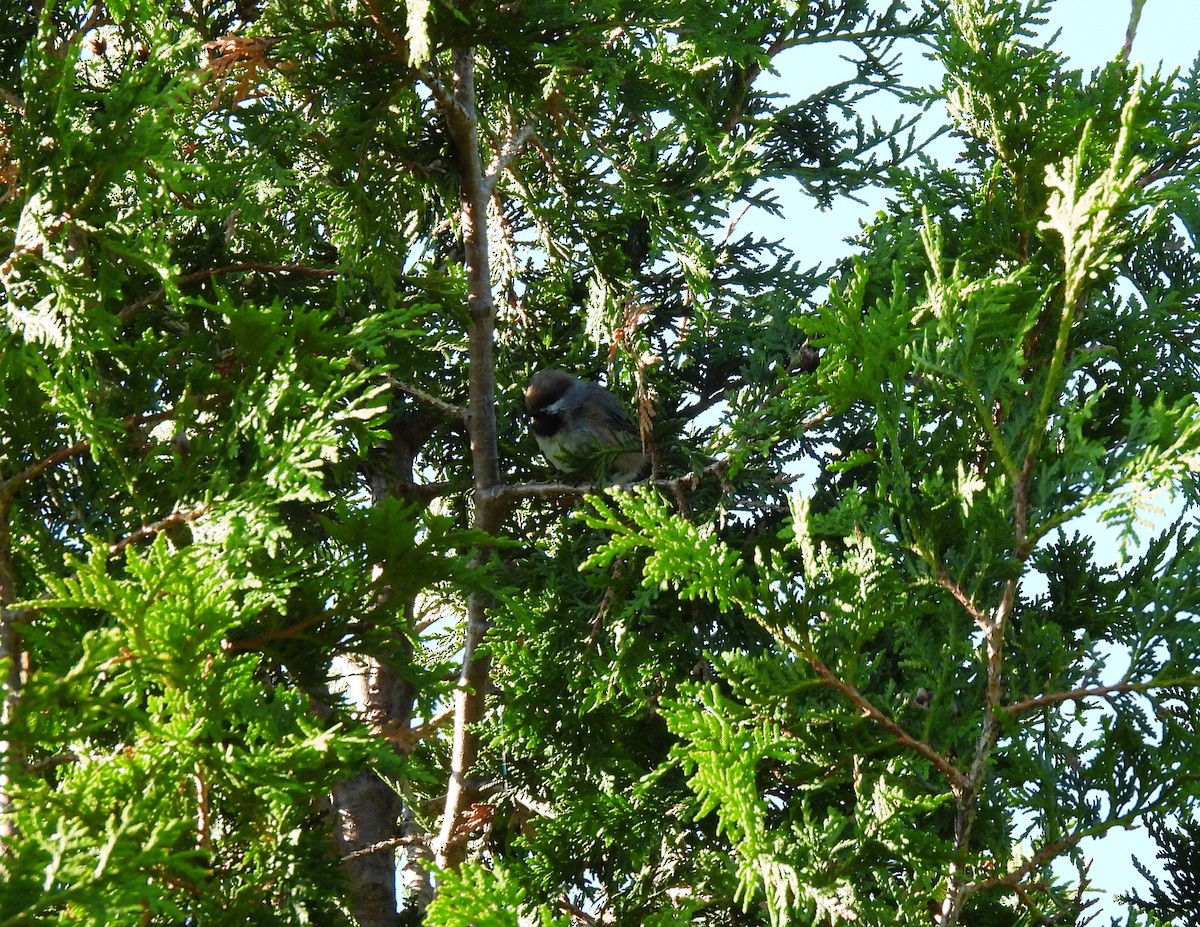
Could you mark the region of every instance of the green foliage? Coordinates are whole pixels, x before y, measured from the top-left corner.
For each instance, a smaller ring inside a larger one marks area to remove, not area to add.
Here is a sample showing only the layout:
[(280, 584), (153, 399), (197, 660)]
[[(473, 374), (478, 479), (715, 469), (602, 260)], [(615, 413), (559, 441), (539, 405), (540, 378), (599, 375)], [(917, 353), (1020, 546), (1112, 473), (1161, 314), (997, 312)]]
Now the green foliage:
[(539, 907), (535, 919), (528, 916), (525, 890), (502, 869), (489, 870), (478, 864), (471, 863), (456, 872), (444, 873), (438, 897), (430, 907), (428, 923), (442, 927), (515, 927), (522, 924), (533, 923), (543, 927), (565, 927), (571, 923), (570, 917), (556, 917), (545, 907)]
[[(1196, 548), (1183, 521), (1167, 529), (1124, 567), (1101, 568), (1092, 545), (1067, 539), (1063, 527), (1086, 512), (1115, 525), (1131, 543), (1154, 495), (1194, 493), (1197, 380), (1125, 387), (1130, 360), (1104, 346), (1127, 333), (1112, 312), (1119, 279), (1143, 279), (1124, 252), (1190, 201), (1165, 175), (1195, 177), (1195, 160), (1155, 152), (1178, 150), (1163, 131), (1188, 84), (1111, 67), (1085, 86), (1052, 51), (1022, 45), (1044, 7), (955, 4), (950, 28), (938, 38), (968, 159), (960, 177), (911, 171), (893, 211), (863, 233), (870, 247), (802, 325), (822, 357), (816, 373), (780, 391), (781, 422), (820, 434), (835, 447), (809, 498), (796, 506), (795, 533), (737, 553), (651, 496), (620, 497), (618, 507), (595, 501), (587, 523), (608, 535), (588, 567), (644, 556), (643, 582), (710, 602), (770, 631), (775, 646), (761, 655), (726, 653), (713, 668), (727, 688), (699, 687), (668, 703), (668, 723), (681, 740), (671, 754), (739, 856), (739, 896), (747, 907), (761, 894), (773, 920), (928, 922), (928, 905), (957, 904), (1012, 923), (1019, 914), (1001, 895), (1086, 837), (1168, 807), (1182, 813), (1195, 801), (1194, 748), (1160, 710), (1175, 699), (1193, 706), (1200, 648), (1195, 619)], [(1071, 895), (1050, 889), (1040, 900), (1022, 893), (1027, 916), (1071, 909)], [(1194, 308), (1199, 293), (1188, 283), (1171, 297)], [(1176, 342), (1161, 360), (1172, 371), (1182, 347)], [(1072, 91), (1048, 96), (1036, 88), (1061, 83)], [(938, 889), (921, 880), (957, 870)]]
[(1133, 891), (1126, 900), (1136, 908), (1152, 914), (1158, 921), (1188, 927), (1196, 920), (1196, 903), (1200, 896), (1200, 885), (1197, 881), (1200, 869), (1197, 865), (1196, 853), (1198, 830), (1195, 820), (1176, 827), (1151, 824), (1151, 833), (1160, 847), (1156, 857), (1165, 863), (1167, 874), (1165, 884), (1140, 861), (1135, 859), (1136, 868), (1150, 883), (1150, 898), (1143, 898)]
[[(47, 595), (26, 634), (32, 648), (64, 663), (49, 663), (29, 678), (22, 694), (22, 714), (6, 731), (16, 742), (33, 745), (26, 760), (31, 773), (15, 782), (12, 823), (22, 838), (2, 862), (7, 887), (0, 910), (13, 923), (66, 923), (117, 916), (180, 919), (268, 917), (276, 924), (336, 916), (329, 893), (337, 884), (326, 843), (312, 830), (321, 813), (314, 800), (335, 784), (346, 765), (383, 760), (371, 739), (317, 721), (301, 692), (271, 685), (262, 675), (255, 656), (230, 649), (228, 634), (278, 598), (279, 590), (258, 587), (201, 544), (173, 552), (161, 538), (142, 555), (128, 551), (120, 576), (111, 572), (102, 547), (64, 579), (46, 578)], [(51, 646), (73, 616), (83, 631), (70, 648)], [(314, 864), (330, 874), (314, 883), (297, 877)]]
[[(386, 783), (376, 857), (432, 874), (436, 899), (401, 898), (406, 923), (559, 925), (580, 918), (644, 925), (1069, 923), (1081, 914), (1075, 887), (1050, 877), (1050, 863), (1117, 825), (1192, 813), (1200, 780), (1193, 719), (1200, 680), (1197, 366), (1200, 74), (1141, 74), (1120, 58), (1087, 78), (1035, 34), (1051, 2), (901, 4), (531, 0), (511, 4), (163, 3), (21, 3), (0, 46), (0, 668), (5, 673), (0, 791), (0, 923), (346, 923), (364, 904), (328, 797), (365, 770)], [(635, 408), (656, 480), (590, 495), (522, 484), (552, 479), (523, 424), (521, 393), (532, 372), (552, 364), (604, 379)], [(824, 207), (862, 186), (886, 184), (891, 198), (836, 269), (807, 268), (781, 244), (736, 230), (745, 205), (783, 214), (774, 189), (786, 180)], [(948, 105), (961, 158), (952, 171), (915, 157), (908, 118), (873, 126), (860, 104), (879, 91)], [(855, 75), (797, 101), (764, 92), (761, 76), (833, 41), (854, 61)], [(458, 754), (469, 756), (468, 862), (433, 870), (426, 860)], [(946, 69), (942, 88), (901, 90), (895, 57), (908, 39), (923, 40)], [(488, 677), (456, 688), (466, 602), (487, 631), (478, 654)], [(489, 280), (469, 258), (472, 192), (488, 203)], [(447, 709), (469, 689), (483, 707), (454, 744)], [(1109, 565), (1089, 534), (1101, 522), (1120, 534), (1122, 560)], [(389, 678), (391, 705), (355, 706), (354, 691)], [(496, 451), (500, 484), (475, 466)], [(462, 124), (478, 130), (479, 151), (462, 148)]]

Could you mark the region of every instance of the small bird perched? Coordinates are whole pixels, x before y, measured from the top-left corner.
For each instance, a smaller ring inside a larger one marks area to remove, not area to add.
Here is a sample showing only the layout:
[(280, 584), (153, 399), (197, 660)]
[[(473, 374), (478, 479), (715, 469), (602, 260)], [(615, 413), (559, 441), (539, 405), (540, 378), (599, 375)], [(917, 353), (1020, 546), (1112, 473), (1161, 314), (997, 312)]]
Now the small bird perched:
[(532, 431), (545, 458), (558, 470), (617, 483), (629, 482), (637, 478), (646, 467), (646, 455), (638, 448), (637, 431), (617, 397), (596, 383), (579, 379), (561, 369), (547, 369), (539, 372), (532, 378), (523, 395)]

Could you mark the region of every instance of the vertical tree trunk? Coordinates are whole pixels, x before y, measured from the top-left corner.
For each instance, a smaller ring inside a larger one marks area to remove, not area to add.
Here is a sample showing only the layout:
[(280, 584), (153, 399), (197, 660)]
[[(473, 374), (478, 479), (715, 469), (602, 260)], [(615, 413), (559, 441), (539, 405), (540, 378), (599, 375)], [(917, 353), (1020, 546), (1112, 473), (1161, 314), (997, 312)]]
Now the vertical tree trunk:
[[(401, 808), (396, 790), (373, 770), (368, 769), (339, 784), (333, 792), (339, 850), (346, 856), (385, 843), (397, 836)], [(360, 927), (395, 927), (398, 923), (396, 888), (396, 856), (394, 847), (352, 857), (345, 862), (350, 882), (350, 909)], [(374, 658), (364, 658), (356, 662), (349, 675), (350, 699), (375, 728), (386, 722), (405, 723), (411, 714), (412, 688), (384, 663)]]
[[(417, 844), (426, 836), (416, 832), (415, 816), (406, 812), (397, 790), (374, 770), (365, 770), (336, 786), (332, 797), (338, 847), (344, 857), (350, 884), (350, 909), (360, 927), (396, 927), (402, 922), (398, 912), (396, 848), (398, 839), (414, 838)], [(362, 657), (354, 661), (344, 676), (348, 695), (363, 720), (381, 737), (410, 728), (416, 692), (412, 685), (385, 662), (375, 657)], [(391, 426), (392, 437), (386, 444), (371, 451), (363, 465), (375, 504), (389, 497), (403, 497), (412, 483), (416, 454), (432, 432), (428, 422), (419, 414), (397, 412)], [(406, 909), (420, 915), (429, 900), (429, 882), (418, 850), (410, 849), (403, 879), (410, 889)], [(413, 601), (396, 602), (404, 614), (403, 629), (411, 626)]]

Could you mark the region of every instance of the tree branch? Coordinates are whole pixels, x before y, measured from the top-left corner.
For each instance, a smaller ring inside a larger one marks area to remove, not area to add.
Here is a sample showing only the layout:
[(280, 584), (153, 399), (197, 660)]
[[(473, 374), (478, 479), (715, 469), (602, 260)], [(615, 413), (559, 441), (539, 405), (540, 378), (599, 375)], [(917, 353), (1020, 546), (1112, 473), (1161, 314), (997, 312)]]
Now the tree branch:
[(462, 407), (446, 401), (410, 384), (398, 380), (390, 374), (386, 374), (385, 378), (389, 385), (395, 389), (415, 399), (422, 404), (438, 412), (446, 418), (464, 423), (468, 420), (467, 410)]
[(393, 837), (356, 850), (342, 856), (341, 858), (343, 862), (355, 860), (360, 858), (395, 849), (402, 846), (427, 846), (429, 841), (429, 835), (423, 834), (408, 835)]
[(16, 599), (15, 573), (12, 560), (10, 520), (13, 495), (0, 495), (0, 662), (4, 664), (3, 692), (0, 698), (0, 850), (16, 835), (10, 812), (12, 805), (12, 785), (11, 770), (24, 760), (24, 751), (19, 743), (10, 740), (6, 732), (10, 730), (18, 708), (24, 680), (22, 636), (17, 626), (19, 617), (6, 607)]
[[(467, 419), (475, 494), (474, 528), (490, 534), (497, 533), (508, 506), (492, 492), (500, 483), (495, 401), (495, 370), (494, 347), (495, 307), (492, 291), (487, 227), (490, 196), (481, 162), (478, 121), (475, 108), (474, 48), (453, 50), (454, 100), (439, 99), (437, 91), (430, 87), (444, 114), (460, 172), (460, 223), (468, 288), (469, 413)], [(478, 590), (468, 596), (461, 668), (453, 699), (455, 712), (448, 788), (439, 835), (433, 845), (438, 866), (455, 869), (464, 859), (470, 830), (462, 825), (475, 799), (469, 778), (479, 750), (479, 735), (475, 727), (484, 714), (484, 697), (490, 679), (491, 661), (481, 646), (489, 626), (489, 598)], [(489, 548), (478, 548), (471, 562), (479, 570), (491, 557)]]
[(60, 448), (30, 465), (23, 470), (0, 483), (0, 500), (11, 501), (22, 487), (38, 476), (70, 458), (87, 452), (90, 448), (90, 443), (84, 439), (69, 446)]
[(514, 127), (510, 127), (509, 137), (500, 153), (497, 154), (488, 168), (484, 183), (489, 193), (493, 190), (496, 183), (510, 164), (521, 152), (526, 144), (533, 135), (537, 120), (533, 119), (518, 129)]
[(836, 675), (820, 660), (814, 656), (805, 654), (804, 659), (810, 664), (825, 683), (840, 693), (859, 708), (863, 716), (871, 720), (885, 729), (903, 746), (929, 761), (948, 781), (951, 787), (957, 791), (965, 786), (964, 776), (956, 766), (926, 743), (913, 737), (900, 725), (870, 702), (853, 686)]
[(988, 877), (968, 884), (969, 893), (1001, 887), (1008, 887), (1017, 890), (1022, 879), (1047, 864), (1063, 852), (1087, 837), (1094, 837), (1110, 831), (1115, 827), (1128, 826), (1165, 804), (1167, 800), (1161, 793), (1157, 798), (1137, 809), (1113, 816), (1108, 819), (1045, 845), (1017, 868), (1005, 873)]
[(590, 483), (542, 482), (507, 484), (500, 484), (482, 492), (482, 497), (506, 508), (523, 499), (573, 499), (618, 488), (631, 488), (641, 486), (653, 486), (661, 490), (669, 492), (685, 488), (695, 488), (703, 478), (713, 476), (721, 477), (731, 464), (729, 458), (720, 458), (698, 472), (689, 472), (676, 477), (638, 480), (628, 484), (598, 484)]
[(1041, 696), (1035, 696), (1010, 703), (1002, 708), (1003, 713), (1014, 715), (1020, 714), (1068, 701), (1079, 701), (1091, 698), (1106, 698), (1111, 695), (1126, 692), (1140, 692), (1155, 688), (1161, 688), (1185, 682), (1196, 683), (1196, 678), (1167, 682), (1141, 683), (1125, 681), (1105, 686), (1083, 687)]
[[(1014, 605), (1018, 581), (1014, 578), (1008, 581), (1000, 603), (993, 618), (987, 618), (984, 628), (984, 644), (986, 652), (986, 679), (983, 722), (972, 761), (964, 783), (955, 793), (958, 808), (955, 821), (955, 845), (958, 852), (965, 854), (970, 844), (978, 807), (978, 798), (986, 775), (988, 762), (999, 736), (1003, 670), (1003, 653), (1004, 633)], [(964, 905), (978, 887), (963, 880), (961, 863), (952, 860), (949, 868), (946, 894), (936, 922), (940, 925), (958, 924)]]
[(935, 563), (935, 573), (938, 583), (947, 590), (972, 618), (978, 627), (986, 633), (990, 624), (989, 620), (962, 588), (948, 573), (940, 563)]
[[(10, 502), (23, 487), (37, 477), (73, 457), (88, 452), (90, 448), (90, 442), (84, 439), (58, 449), (29, 465), (23, 470), (0, 482), (0, 502)], [(127, 430), (173, 418), (175, 414), (174, 409), (160, 412), (132, 415), (123, 420), (123, 425)]]
[(172, 526), (189, 523), (203, 515), (209, 509), (205, 503), (195, 508), (187, 511), (174, 511), (163, 518), (149, 525), (145, 525), (123, 538), (110, 544), (107, 555), (111, 557), (119, 553), (131, 544), (152, 536)]
[(970, 895), (976, 891), (1002, 887), (1015, 888), (1028, 874), (1037, 870), (1088, 835), (1086, 831), (1081, 832), (1065, 837), (1044, 846), (1019, 867), (1003, 875), (990, 877), (971, 884)]
[(282, 628), (273, 628), (248, 637), (232, 639), (227, 638), (221, 642), (221, 650), (227, 653), (239, 653), (259, 650), (263, 644), (276, 640), (283, 640), (291, 638), (316, 625), (330, 616), (331, 611), (322, 611)]

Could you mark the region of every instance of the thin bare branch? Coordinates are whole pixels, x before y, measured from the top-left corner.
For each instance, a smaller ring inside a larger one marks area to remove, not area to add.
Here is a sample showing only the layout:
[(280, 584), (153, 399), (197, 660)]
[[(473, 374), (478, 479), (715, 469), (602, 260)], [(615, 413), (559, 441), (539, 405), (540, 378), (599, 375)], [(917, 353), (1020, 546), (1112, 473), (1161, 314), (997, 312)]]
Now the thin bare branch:
[(601, 922), (598, 918), (588, 913), (574, 904), (564, 896), (557, 901), (559, 909), (566, 913), (571, 917), (572, 923), (585, 925), (585, 927), (594, 927)]
[(292, 638), (300, 634), (323, 621), (330, 616), (331, 612), (323, 611), (281, 628), (269, 629), (253, 636), (231, 640), (227, 639), (222, 641), (221, 648), (225, 653), (239, 653), (259, 650), (263, 645), (272, 641)]
[(461, 488), (449, 482), (440, 481), (429, 483), (408, 483), (399, 488), (398, 496), (403, 500), (418, 502), (423, 506), (434, 500), (454, 493)]
[(446, 722), (453, 719), (454, 712), (453, 707), (447, 707), (435, 714), (427, 720), (411, 729), (409, 735), (413, 744), (432, 736), (444, 726)]
[(689, 472), (676, 477), (640, 480), (627, 484), (616, 484), (608, 485), (588, 483), (569, 483), (565, 482), (500, 484), (480, 494), (488, 500), (507, 506), (523, 499), (574, 499), (615, 489), (629, 489), (644, 485), (653, 486), (666, 492), (673, 492), (679, 489), (695, 489), (705, 477), (723, 476), (730, 464), (729, 458), (720, 458), (698, 472)]
[(546, 802), (540, 801), (522, 792), (517, 791), (512, 793), (512, 798), (516, 804), (543, 818), (550, 820), (556, 819), (556, 815), (552, 807)]
[[(966, 884), (967, 894), (973, 894), (978, 891), (999, 888), (1010, 888), (1015, 891), (1020, 891), (1022, 882), (1026, 877), (1035, 872), (1087, 837), (1095, 837), (1102, 833), (1109, 832), (1115, 827), (1131, 825), (1170, 801), (1170, 789), (1156, 799), (1140, 807), (1112, 817), (1105, 821), (1046, 844), (1013, 870)], [(1186, 783), (1176, 783), (1181, 786)]]
[(840, 693), (860, 709), (862, 715), (884, 728), (903, 746), (929, 761), (946, 779), (956, 792), (966, 786), (963, 774), (955, 765), (925, 742), (913, 737), (899, 724), (869, 701), (852, 685), (843, 680), (834, 673), (821, 661), (814, 656), (805, 654), (804, 657), (826, 684)]
[(395, 389), (415, 399), (422, 404), (438, 412), (446, 418), (465, 423), (467, 419), (467, 409), (446, 401), (408, 383), (400, 381), (388, 373), (385, 380)]
[(36, 775), (60, 766), (78, 763), (83, 759), (80, 754), (73, 752), (60, 752), (29, 763), (26, 768), (27, 772)]
[(436, 74), (424, 67), (415, 69), (416, 76), (429, 91), (439, 109), (448, 114), (452, 112), (462, 116), (461, 107), (451, 92)]
[(22, 487), (38, 476), (71, 458), (86, 453), (90, 448), (90, 442), (82, 440), (70, 445), (59, 449), (35, 462), (13, 476), (0, 483), (0, 500), (11, 500)]
[(520, 155), (528, 141), (532, 138), (536, 124), (536, 120), (531, 120), (519, 128), (510, 128), (510, 134), (503, 149), (493, 160), (488, 168), (484, 183), (489, 192), (493, 189), (496, 183), (513, 160)]
[(205, 503), (193, 509), (185, 511), (176, 510), (156, 522), (143, 526), (125, 537), (111, 544), (108, 550), (108, 556), (113, 557), (130, 545), (153, 536), (170, 527), (195, 521), (209, 509)]
[(1200, 148), (1200, 135), (1195, 135), (1179, 143), (1176, 150), (1156, 160), (1152, 167), (1139, 176), (1136, 181), (1137, 186), (1143, 189), (1177, 172), (1193, 159)]
[(753, 203), (747, 202), (737, 214), (730, 219), (723, 234), (721, 241), (721, 246), (727, 246), (733, 234), (741, 220), (753, 207)]
[[(736, 128), (744, 116), (744, 109), (749, 90), (761, 74), (763, 69), (763, 63), (759, 60), (755, 60), (735, 75), (733, 79), (740, 87), (742, 94), (734, 99), (734, 104), (724, 120), (722, 128), (728, 134)], [(791, 16), (778, 35), (765, 50), (766, 59), (771, 60), (789, 47), (794, 40), (795, 35), (806, 20), (808, 13), (807, 8), (799, 7)]]
[(491, 673), (491, 661), (482, 644), (489, 626), (487, 603), (479, 593), (469, 596), (461, 670), (453, 695), (454, 717), (449, 778), (441, 830), (434, 845), (437, 862), (442, 867), (456, 867), (462, 860), (468, 833), (462, 825), (475, 796), (469, 774), (475, 763), (479, 749), (477, 725), (483, 718), (484, 690)]
[[(58, 449), (29, 465), (23, 470), (0, 482), (0, 503), (10, 503), (21, 489), (34, 479), (69, 459), (87, 453), (91, 448), (90, 442), (85, 439)], [(172, 409), (160, 412), (139, 414), (127, 417), (122, 424), (129, 430), (172, 418), (176, 415)]]
[(1016, 888), (1026, 876), (1036, 871), (1052, 860), (1056, 858), (1065, 850), (1075, 845), (1088, 835), (1088, 831), (1082, 831), (1057, 840), (1044, 846), (1017, 868), (1002, 875), (990, 877), (971, 884), (972, 892), (1002, 887)]
[(1092, 698), (1107, 698), (1112, 695), (1127, 692), (1138, 692), (1183, 683), (1195, 684), (1198, 680), (1194, 677), (1185, 680), (1175, 680), (1170, 682), (1140, 683), (1125, 681), (1105, 686), (1085, 687), (1038, 696), (1031, 697), (1010, 703), (1002, 708), (1004, 713), (1012, 715), (1020, 714), (1069, 701), (1080, 701)]
[[(487, 228), (490, 197), (481, 165), (475, 98), (473, 48), (459, 48), (452, 51), (453, 103), (438, 98), (457, 157), (460, 177), (459, 210), (468, 293), (469, 414), (467, 418), (475, 493), (474, 528), (492, 534), (497, 532), (509, 507), (491, 494), (500, 483), (495, 397), (495, 304), (492, 289)], [(485, 594), (476, 591), (468, 597), (461, 669), (453, 697), (454, 719), (449, 780), (440, 831), (433, 847), (439, 866), (456, 868), (464, 858), (469, 831), (466, 826), (475, 797), (469, 778), (479, 750), (478, 722), (483, 718), (485, 693), (491, 676), (491, 658), (482, 645), (488, 630), (490, 601)], [(474, 566), (482, 566), (492, 555), (483, 547), (473, 557)]]
[(195, 790), (196, 806), (196, 821), (197, 843), (198, 848), (206, 850), (211, 848), (212, 836), (212, 824), (209, 788), (202, 764), (198, 760), (194, 766), (193, 781)]
[(534, 483), (504, 484), (491, 488), (485, 492), (487, 499), (497, 503), (512, 504), (523, 499), (574, 499), (598, 492), (600, 487), (589, 484), (557, 483)]
[[(955, 820), (955, 847), (961, 853), (966, 853), (970, 845), (977, 813), (979, 795), (987, 775), (989, 760), (1000, 735), (1001, 725), (1005, 634), (1015, 606), (1019, 576), (1006, 581), (1000, 602), (991, 617), (981, 614), (975, 619), (984, 632), (986, 674), (983, 719), (971, 764), (962, 786), (954, 791), (958, 807)], [(1014, 555), (1019, 562), (1027, 560), (1036, 541), (1028, 535), (1029, 484), (1036, 456), (1032, 447), (1013, 489)], [(965, 903), (978, 887), (965, 880), (961, 863), (955, 860), (950, 863), (942, 906), (935, 919), (938, 925), (953, 925), (959, 923)]]
[(966, 592), (949, 574), (941, 563), (936, 563), (935, 568), (935, 574), (939, 584), (948, 591), (972, 618), (980, 629), (986, 632), (991, 623), (989, 618), (983, 613)]
[(430, 836), (426, 834), (413, 834), (390, 838), (356, 850), (341, 857), (343, 862), (352, 860), (396, 849), (403, 846), (428, 846)]
[(394, 28), (383, 14), (378, 0), (365, 0), (370, 24), (388, 43), (396, 54), (404, 61), (409, 61), (410, 48), (407, 39)]

